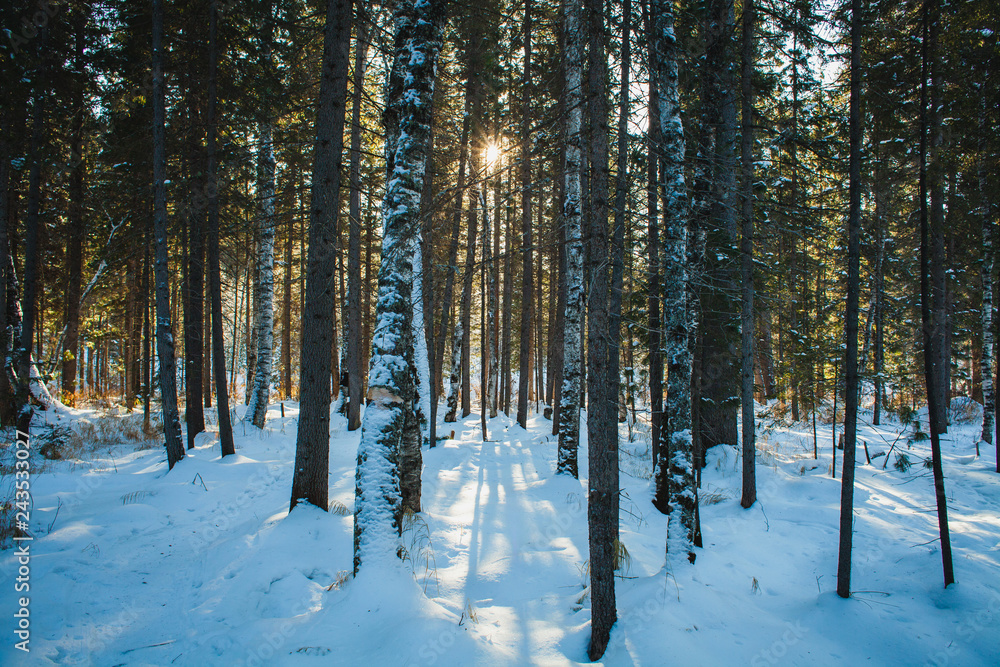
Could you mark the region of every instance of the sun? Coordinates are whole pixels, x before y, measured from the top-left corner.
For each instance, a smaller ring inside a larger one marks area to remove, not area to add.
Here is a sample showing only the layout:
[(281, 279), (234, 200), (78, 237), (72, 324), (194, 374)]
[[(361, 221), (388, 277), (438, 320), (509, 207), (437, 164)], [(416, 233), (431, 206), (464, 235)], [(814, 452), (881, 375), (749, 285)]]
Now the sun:
[(492, 141), (486, 144), (485, 155), (486, 162), (488, 167), (495, 167), (500, 163), (502, 156), (502, 152), (501, 147), (496, 143)]

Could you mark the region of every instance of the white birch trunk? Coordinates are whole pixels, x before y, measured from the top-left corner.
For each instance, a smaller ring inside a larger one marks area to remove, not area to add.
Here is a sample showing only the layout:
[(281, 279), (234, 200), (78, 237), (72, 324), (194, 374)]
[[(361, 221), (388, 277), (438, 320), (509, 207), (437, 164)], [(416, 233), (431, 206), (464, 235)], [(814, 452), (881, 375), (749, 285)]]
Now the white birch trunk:
[(566, 237), (566, 301), (564, 321), (563, 377), (560, 401), (557, 472), (578, 477), (578, 455), (580, 420), (582, 346), (581, 341), (584, 302), (582, 220), (582, 189), (581, 185), (583, 92), (582, 88), (583, 58), (582, 3), (578, 0), (571, 0), (566, 6), (564, 16), (566, 94), (566, 135), (565, 198), (563, 205), (563, 221)]
[(275, 243), (274, 211), (275, 207), (275, 164), (272, 139), (273, 124), (269, 121), (261, 124), (261, 134), (258, 158), (258, 185), (259, 193), (258, 224), (260, 239), (256, 270), (258, 277), (257, 293), (255, 297), (256, 347), (256, 361), (253, 377), (253, 387), (244, 418), (258, 428), (263, 428), (270, 394), (273, 348), (274, 247)]

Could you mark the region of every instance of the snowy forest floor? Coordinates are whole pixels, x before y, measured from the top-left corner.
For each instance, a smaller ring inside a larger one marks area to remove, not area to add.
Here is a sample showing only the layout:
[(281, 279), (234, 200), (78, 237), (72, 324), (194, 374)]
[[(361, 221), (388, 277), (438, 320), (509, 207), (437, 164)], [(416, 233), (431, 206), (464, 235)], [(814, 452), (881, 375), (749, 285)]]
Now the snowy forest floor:
[[(108, 417), (84, 409), (47, 417), (51, 424), (72, 428), (80, 445), (71, 460), (32, 459), (31, 654), (14, 649), (17, 561), (12, 548), (0, 554), (0, 610), (5, 618), (0, 665), (499, 665), (584, 663), (589, 635), (586, 481), (554, 475), (556, 447), (549, 420), (534, 416), (526, 433), (504, 415), (489, 421), (490, 442), (483, 442), (477, 414), (438, 430), (454, 436), (424, 453), (423, 513), (407, 518), (404, 542), (414, 577), (398, 580), (351, 579), (355, 455), (361, 431), (349, 433), (341, 416), (332, 421), (329, 514), (305, 505), (288, 514), (297, 413), (295, 404), (285, 403), (285, 417), (272, 405), (264, 431), (236, 426), (237, 455), (222, 461), (215, 433), (199, 436), (199, 445), (168, 475), (162, 447), (114, 441), (136, 417)], [(700, 493), (704, 543), (695, 564), (664, 555), (666, 519), (651, 506), (649, 433), (621, 431), (621, 539), (631, 557), (617, 582), (618, 620), (603, 665), (624, 665), (1000, 664), (1000, 481), (992, 448), (975, 457), (978, 420), (954, 424), (943, 446), (957, 585), (943, 589), (932, 479), (922, 460), (929, 457), (929, 441), (911, 443), (899, 422), (859, 429), (872, 457), (896, 444), (884, 471), (882, 455), (867, 464), (859, 442), (852, 599), (835, 596), (842, 450), (837, 452), (838, 479), (830, 478), (831, 426), (820, 423), (820, 457), (814, 461), (811, 423), (785, 424), (764, 415), (758, 434), (758, 503), (746, 511), (739, 506), (741, 460), (734, 446), (711, 449)], [(893, 466), (900, 450), (914, 464), (907, 472)], [(587, 470), (584, 444), (579, 469)]]

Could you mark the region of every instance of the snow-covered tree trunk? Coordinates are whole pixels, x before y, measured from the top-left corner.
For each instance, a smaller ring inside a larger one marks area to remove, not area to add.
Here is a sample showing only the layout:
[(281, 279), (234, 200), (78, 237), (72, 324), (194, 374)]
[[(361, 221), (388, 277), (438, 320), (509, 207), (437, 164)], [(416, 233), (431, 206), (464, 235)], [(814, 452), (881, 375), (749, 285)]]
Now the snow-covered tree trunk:
[(678, 85), (678, 47), (674, 30), (673, 6), (670, 0), (651, 0), (651, 11), (654, 21), (655, 74), (660, 100), (660, 127), (663, 159), (661, 180), (663, 232), (662, 257), (664, 357), (667, 363), (667, 392), (664, 418), (661, 423), (659, 453), (655, 474), (658, 504), (669, 506), (667, 553), (686, 556), (692, 563), (695, 557), (693, 546), (697, 500), (693, 470), (693, 443), (691, 427), (691, 386), (692, 358), (689, 345), (688, 284), (688, 202), (684, 171), (685, 148)]
[(563, 226), (565, 230), (566, 262), (566, 299), (563, 329), (563, 341), (562, 385), (560, 399), (557, 472), (578, 477), (578, 454), (582, 381), (581, 367), (582, 363), (581, 337), (583, 320), (584, 292), (582, 223), (583, 203), (581, 176), (583, 140), (583, 42), (585, 35), (582, 22), (583, 9), (581, 0), (569, 0), (564, 9), (564, 32), (565, 48), (564, 63), (565, 71), (566, 127), (565, 198), (563, 204)]
[[(412, 436), (417, 390), (414, 380), (416, 368), (413, 311), (415, 269), (418, 265), (421, 198), (431, 138), (431, 110), (444, 6), (443, 0), (400, 0), (394, 7), (395, 30), (393, 63), (388, 84), (385, 116), (388, 183), (383, 204), (383, 239), (369, 377), (368, 404), (365, 412), (357, 461), (354, 527), (354, 570), (379, 565), (392, 567), (396, 559), (401, 513), (406, 490), (401, 488), (401, 458), (413, 450)], [(416, 447), (420, 446), (418, 427)]]
[(169, 469), (184, 457), (184, 446), (182, 442), (177, 401), (174, 349), (171, 328), (168, 255), (169, 250), (166, 199), (165, 87), (164, 83), (162, 38), (163, 32), (163, 9), (162, 0), (153, 0), (152, 56), (153, 88), (152, 94), (153, 114), (153, 168), (155, 259), (154, 275), (156, 298), (156, 344), (159, 363), (159, 377), (165, 442)]
[(260, 144), (258, 156), (258, 183), (259, 201), (258, 215), (259, 243), (256, 268), (258, 279), (255, 296), (256, 350), (255, 358), (256, 364), (253, 375), (253, 388), (244, 418), (258, 428), (263, 428), (270, 394), (272, 365), (274, 320), (273, 315), (274, 281), (275, 213), (275, 162), (272, 143), (273, 123), (269, 120), (260, 124)]
[(290, 509), (303, 499), (325, 511), (328, 507), (330, 397), (333, 338), (336, 334), (333, 319), (338, 229), (338, 194), (340, 186), (345, 109), (342, 101), (346, 95), (349, 65), (349, 49), (352, 13), (350, 0), (327, 0), (322, 74), (319, 93), (309, 229), (309, 241), (301, 351), (300, 407)]

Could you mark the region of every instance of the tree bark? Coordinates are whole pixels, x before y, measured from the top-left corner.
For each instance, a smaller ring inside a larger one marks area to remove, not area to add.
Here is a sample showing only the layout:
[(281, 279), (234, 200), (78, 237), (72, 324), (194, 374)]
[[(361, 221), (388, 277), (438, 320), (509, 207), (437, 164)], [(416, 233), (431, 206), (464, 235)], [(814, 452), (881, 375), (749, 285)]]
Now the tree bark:
[[(235, 454), (226, 374), (222, 304), (218, 189), (216, 146), (217, 136), (217, 79), (218, 57), (217, 30), (218, 14), (216, 0), (212, 0), (210, 24), (207, 129), (207, 157), (208, 231), (209, 289), (211, 293), (211, 318), (212, 352), (221, 454), (225, 456)], [(235, 360), (236, 349), (232, 353)]]
[[(660, 279), (660, 241), (658, 201), (658, 184), (662, 145), (660, 124), (654, 121), (647, 124), (647, 208), (648, 296), (647, 302), (648, 322), (649, 386), (651, 415), (650, 419), (653, 469), (655, 474), (660, 456), (660, 434), (663, 418), (663, 370), (660, 313), (661, 290)], [(656, 75), (652, 72), (658, 62), (653, 39), (647, 41), (647, 57), (650, 73), (648, 112), (650, 119), (660, 118), (660, 103)], [(643, 15), (647, 35), (654, 35), (654, 29), (649, 12), (649, 0), (643, 6)], [(664, 508), (666, 498), (662, 496)]]
[(981, 223), (983, 248), (981, 275), (982, 285), (982, 305), (981, 314), (982, 336), (982, 352), (980, 360), (980, 369), (983, 399), (983, 419), (980, 439), (985, 443), (993, 444), (996, 405), (995, 388), (993, 381), (994, 343), (993, 302), (995, 252), (994, 251), (994, 234), (995, 224), (992, 218), (988, 196), (988, 177), (987, 156), (985, 147), (986, 131), (987, 105), (985, 91), (983, 86), (982, 101), (982, 122), (980, 128), (980, 146), (979, 163), (977, 169), (977, 187), (979, 198), (979, 215)]
[(859, 396), (858, 353), (858, 333), (860, 285), (859, 267), (860, 261), (861, 195), (861, 121), (860, 93), (861, 79), (860, 65), (862, 12), (861, 0), (851, 0), (851, 40), (849, 126), (850, 136), (847, 300), (845, 318), (846, 355), (845, 366), (845, 395), (844, 442), (837, 589), (838, 595), (844, 598), (851, 597), (851, 562), (854, 514), (853, 509), (857, 420)]
[(660, 442), (655, 479), (657, 508), (669, 511), (667, 554), (684, 555), (692, 564), (696, 558), (693, 547), (697, 498), (694, 476), (693, 442), (691, 428), (691, 391), (692, 358), (689, 343), (688, 282), (688, 202), (684, 171), (685, 148), (678, 83), (678, 46), (674, 30), (673, 6), (670, 0), (651, 0), (651, 13), (654, 23), (655, 74), (660, 98), (659, 121), (662, 143), (663, 170), (660, 181), (664, 199), (663, 214), (663, 307), (664, 355), (667, 362), (667, 403), (660, 431)]
[(303, 314), (300, 385), (300, 408), (290, 510), (300, 501), (308, 502), (326, 512), (328, 508), (329, 429), (331, 391), (332, 339), (336, 334), (332, 319), (335, 297), (335, 280), (338, 234), (338, 195), (340, 187), (345, 106), (349, 64), (349, 48), (352, 15), (351, 0), (327, 0), (324, 38), (323, 69), (319, 93), (309, 229), (308, 263)]
[[(83, 244), (86, 233), (84, 211), (84, 195), (85, 163), (83, 153), (83, 126), (86, 110), (84, 95), (85, 85), (83, 79), (75, 82), (74, 116), (71, 137), (71, 157), (73, 164), (69, 188), (69, 242), (67, 251), (66, 329), (62, 357), (62, 401), (69, 406), (75, 405), (78, 369), (77, 352), (79, 341), (80, 305), (83, 277)], [(85, 13), (81, 11), (77, 14), (74, 61), (78, 76), (82, 77), (84, 71)]]
[(420, 262), (420, 210), (425, 170), (431, 146), (431, 120), (437, 56), (441, 47), (440, 35), (445, 4), (439, 0), (401, 0), (394, 8), (395, 35), (392, 72), (387, 88), (385, 121), (388, 173), (397, 175), (388, 182), (384, 203), (383, 237), (375, 331), (373, 337), (368, 397), (357, 460), (354, 526), (354, 569), (395, 566), (401, 518), (407, 494), (419, 493), (419, 473), (414, 481), (417, 489), (405, 488), (399, 474), (408, 450), (419, 452), (419, 430), (416, 444), (399, 441), (414, 432), (406, 423), (416, 418), (414, 407), (417, 397), (414, 376), (416, 333), (413, 320), (413, 270)]
[(566, 299), (564, 312), (562, 382), (560, 402), (557, 473), (578, 477), (578, 456), (582, 379), (582, 362), (581, 339), (584, 310), (583, 236), (582, 232), (584, 197), (582, 186), (583, 148), (583, 108), (584, 32), (582, 0), (569, 0), (565, 6), (563, 32), (565, 42), (566, 158), (564, 174), (565, 188), (563, 207), (563, 225), (565, 229), (566, 263)]
[(348, 263), (348, 291), (346, 320), (347, 324), (346, 350), (347, 354), (348, 408), (348, 430), (353, 431), (361, 426), (362, 381), (367, 351), (363, 348), (362, 331), (362, 317), (361, 234), (362, 230), (361, 211), (361, 107), (363, 99), (364, 79), (368, 61), (367, 57), (369, 45), (368, 18), (364, 3), (359, 3), (355, 8), (357, 14), (355, 23), (356, 41), (353, 80), (351, 128)]
[(531, 124), (531, 75), (532, 41), (531, 37), (532, 23), (532, 0), (525, 0), (523, 23), (524, 60), (522, 81), (521, 156), (520, 174), (521, 184), (522, 304), (520, 326), (517, 411), (517, 422), (525, 430), (529, 408), (529, 389), (532, 379), (533, 340), (535, 323), (533, 246), (532, 231), (532, 194), (531, 185), (532, 173), (530, 128)]
[(610, 358), (612, 352), (617, 353), (618, 330), (612, 330), (609, 308), (610, 286), (608, 254), (608, 211), (609, 171), (606, 41), (603, 0), (586, 0), (587, 22), (586, 30), (589, 40), (588, 78), (589, 162), (591, 169), (590, 211), (586, 218), (590, 287), (587, 301), (588, 473), (588, 524), (592, 623), (588, 655), (593, 662), (605, 653), (612, 628), (617, 619), (614, 574), (618, 552), (619, 489), (617, 410), (618, 386), (617, 358), (613, 364)]
[(169, 249), (166, 202), (165, 97), (162, 39), (164, 29), (162, 0), (153, 0), (152, 47), (152, 64), (153, 86), (152, 96), (153, 114), (153, 187), (154, 201), (153, 230), (156, 242), (155, 263), (156, 317), (156, 338), (164, 434), (169, 470), (184, 457), (184, 447), (182, 442), (177, 403), (176, 378), (173, 340), (171, 332), (168, 253)]
[(708, 285), (703, 294), (702, 372), (700, 416), (702, 444), (707, 448), (719, 444), (735, 444), (738, 439), (736, 416), (740, 393), (736, 357), (739, 320), (736, 305), (736, 280), (735, 264), (729, 256), (736, 245), (738, 236), (735, 148), (736, 128), (735, 86), (732, 65), (736, 60), (733, 53), (734, 13), (733, 0), (712, 0), (709, 4), (709, 21), (706, 50), (706, 62), (710, 91), (709, 122), (714, 135), (714, 153), (711, 163), (711, 190), (707, 234), (708, 249), (705, 275)]
[[(943, 375), (938, 367), (940, 360), (933, 342), (935, 336), (944, 328), (932, 297), (932, 274), (937, 253), (933, 253), (930, 238), (931, 234), (927, 202), (928, 179), (942, 177), (939, 168), (929, 173), (927, 155), (928, 133), (940, 130), (930, 126), (940, 123), (940, 113), (935, 111), (928, 119), (928, 74), (933, 89), (939, 86), (937, 74), (938, 65), (937, 43), (940, 15), (938, 0), (925, 0), (922, 9), (922, 39), (920, 158), (920, 176), (919, 180), (921, 241), (921, 315), (924, 350), (925, 380), (932, 451), (932, 469), (934, 480), (945, 587), (955, 582), (954, 576), (947, 511), (947, 505), (940, 446), (940, 434), (944, 432), (943, 415), (939, 405), (943, 394), (938, 386)], [(931, 163), (937, 157), (936, 152), (931, 151)], [(932, 93), (931, 100), (937, 100), (937, 93)]]
[(754, 94), (752, 82), (754, 67), (755, 35), (755, 11), (754, 0), (744, 0), (742, 23), (743, 32), (741, 85), (743, 98), (741, 151), (742, 171), (742, 208), (741, 255), (742, 290), (741, 327), (741, 362), (742, 450), (743, 458), (741, 507), (748, 508), (756, 502), (756, 487), (755, 466), (756, 458), (753, 366), (754, 362), (754, 291), (753, 272), (754, 232), (754, 160), (753, 153), (754, 131)]
[[(291, 303), (293, 260), (294, 222), (295, 215), (289, 215), (287, 222), (287, 232), (285, 242), (285, 248), (283, 274), (282, 305), (282, 339), (281, 343), (282, 353), (282, 395), (286, 400), (290, 400), (292, 396), (292, 371), (291, 338), (292, 326)], [(298, 187), (297, 169), (293, 173), (292, 182)]]
[[(187, 206), (185, 218), (188, 241), (188, 254), (185, 275), (184, 306), (185, 366), (185, 385), (186, 397), (185, 418), (187, 429), (187, 449), (193, 448), (196, 434), (205, 431), (203, 399), (204, 383), (203, 373), (204, 321), (204, 275), (205, 247), (203, 208), (204, 186), (206, 181), (199, 177), (191, 177), (189, 189), (190, 200)], [(200, 171), (195, 167), (199, 162), (198, 142), (191, 128), (189, 160), (192, 171)], [(190, 118), (195, 118), (193, 109)]]

